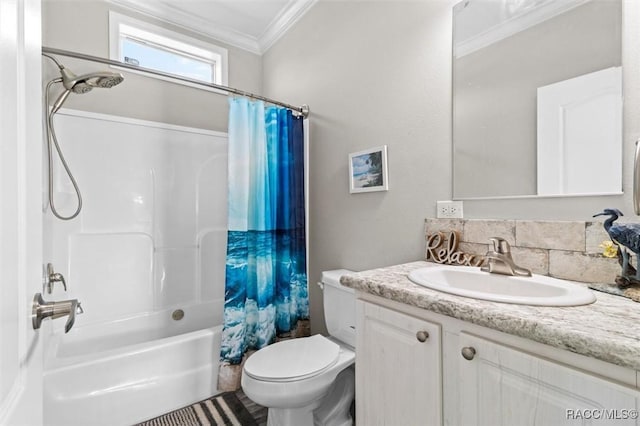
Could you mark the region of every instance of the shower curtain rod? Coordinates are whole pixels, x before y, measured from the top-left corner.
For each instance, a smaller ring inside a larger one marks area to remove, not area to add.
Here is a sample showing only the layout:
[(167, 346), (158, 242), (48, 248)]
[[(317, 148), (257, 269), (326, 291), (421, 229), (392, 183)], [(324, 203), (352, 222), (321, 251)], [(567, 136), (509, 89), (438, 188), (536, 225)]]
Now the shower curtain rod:
[(306, 118), (308, 117), (310, 111), (309, 106), (305, 104), (299, 107), (248, 92), (238, 89), (222, 85), (212, 83), (208, 83), (182, 76), (133, 65), (114, 60), (89, 55), (60, 49), (43, 46), (42, 53), (58, 55), (102, 63), (136, 71), (140, 71), (156, 75), (175, 79), (197, 85), (215, 89), (242, 96), (263, 101), (290, 109)]

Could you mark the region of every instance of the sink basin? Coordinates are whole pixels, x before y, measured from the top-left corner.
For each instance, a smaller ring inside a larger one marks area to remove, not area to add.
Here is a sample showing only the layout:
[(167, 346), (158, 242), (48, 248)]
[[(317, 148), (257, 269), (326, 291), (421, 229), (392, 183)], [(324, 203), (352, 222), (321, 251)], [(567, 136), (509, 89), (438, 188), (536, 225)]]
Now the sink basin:
[(476, 267), (439, 265), (434, 267), (426, 267), (412, 271), (409, 275), (409, 279), (416, 284), (439, 291), (465, 297), (505, 303), (540, 306), (577, 306), (593, 303), (596, 299), (592, 291), (576, 283), (550, 277), (535, 274), (531, 277), (520, 277), (503, 275), (485, 272)]

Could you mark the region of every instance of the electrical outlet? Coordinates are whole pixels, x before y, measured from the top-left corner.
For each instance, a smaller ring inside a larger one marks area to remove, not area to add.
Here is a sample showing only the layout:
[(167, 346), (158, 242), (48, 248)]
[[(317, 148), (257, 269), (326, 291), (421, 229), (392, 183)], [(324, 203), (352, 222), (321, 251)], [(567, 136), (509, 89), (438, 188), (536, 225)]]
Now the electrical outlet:
[(463, 218), (463, 201), (437, 201), (437, 218)]

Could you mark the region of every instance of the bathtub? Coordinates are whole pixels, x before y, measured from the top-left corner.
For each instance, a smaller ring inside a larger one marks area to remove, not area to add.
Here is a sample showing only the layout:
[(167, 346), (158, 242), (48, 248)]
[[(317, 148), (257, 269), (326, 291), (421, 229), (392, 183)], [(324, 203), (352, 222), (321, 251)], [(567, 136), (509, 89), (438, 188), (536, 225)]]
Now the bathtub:
[(90, 324), (72, 329), (68, 334), (56, 333), (51, 335), (46, 350), (44, 374), (44, 406), (45, 424), (53, 426), (106, 426), (131, 425), (206, 398), (218, 392), (216, 388), (222, 324), (223, 299), (182, 308), (185, 317), (177, 321), (172, 318), (174, 309), (123, 319), (108, 323)]

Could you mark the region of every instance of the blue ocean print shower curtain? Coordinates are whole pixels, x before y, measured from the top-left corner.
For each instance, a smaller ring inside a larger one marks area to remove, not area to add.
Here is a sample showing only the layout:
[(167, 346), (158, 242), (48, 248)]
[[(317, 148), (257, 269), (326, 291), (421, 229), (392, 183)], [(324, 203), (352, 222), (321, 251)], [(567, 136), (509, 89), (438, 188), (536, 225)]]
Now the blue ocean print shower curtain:
[(220, 360), (239, 365), (247, 349), (259, 349), (275, 341), (276, 335), (293, 329), (299, 319), (308, 319), (308, 298), (306, 266), (303, 118), (294, 116), (290, 110), (273, 106), (265, 107), (263, 102), (239, 98), (229, 98), (229, 142), (228, 235), (226, 269), (224, 322)]

